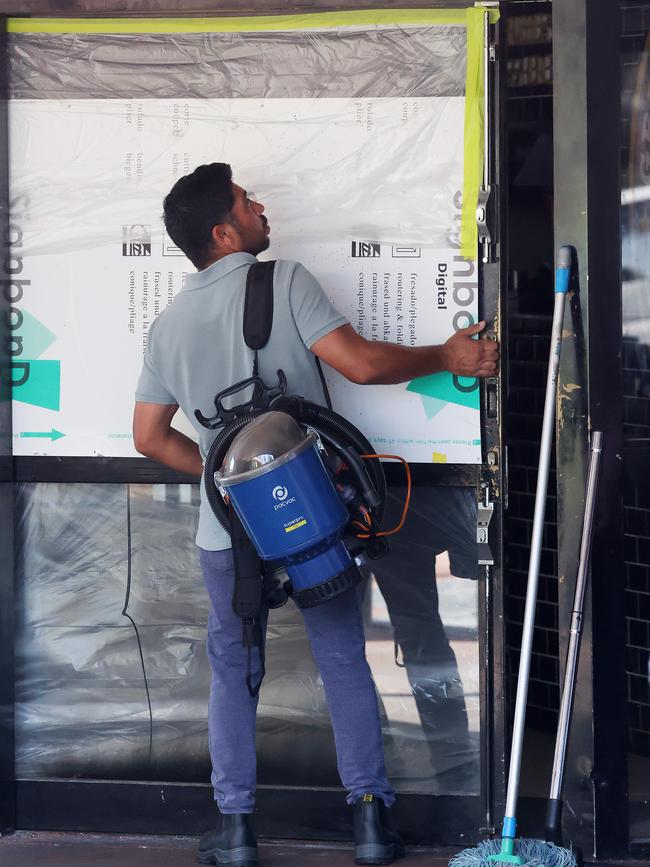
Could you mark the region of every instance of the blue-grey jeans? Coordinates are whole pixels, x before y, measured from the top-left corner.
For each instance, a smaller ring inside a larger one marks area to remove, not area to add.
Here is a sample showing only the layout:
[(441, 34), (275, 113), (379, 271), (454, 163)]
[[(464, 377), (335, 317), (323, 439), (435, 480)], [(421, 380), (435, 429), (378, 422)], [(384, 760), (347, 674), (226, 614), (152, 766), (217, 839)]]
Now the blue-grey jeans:
[[(365, 640), (360, 607), (355, 591), (351, 590), (324, 604), (302, 611), (311, 648), (323, 682), (334, 731), (339, 774), (348, 794), (348, 803), (353, 803), (364, 793), (376, 794), (390, 807), (396, 796), (386, 777), (378, 703), (374, 684), (365, 655)], [(246, 652), (242, 645), (242, 623), (232, 609), (234, 571), (231, 550), (211, 551), (199, 549), (201, 565), (211, 603), (208, 625), (208, 655), (212, 673), (208, 721), (213, 786), (220, 813), (250, 813), (254, 808), (256, 781), (255, 719), (258, 701), (250, 696), (246, 684)], [(259, 664), (259, 655), (254, 651), (253, 676)], [(265, 632), (267, 614), (264, 610), (262, 619)]]

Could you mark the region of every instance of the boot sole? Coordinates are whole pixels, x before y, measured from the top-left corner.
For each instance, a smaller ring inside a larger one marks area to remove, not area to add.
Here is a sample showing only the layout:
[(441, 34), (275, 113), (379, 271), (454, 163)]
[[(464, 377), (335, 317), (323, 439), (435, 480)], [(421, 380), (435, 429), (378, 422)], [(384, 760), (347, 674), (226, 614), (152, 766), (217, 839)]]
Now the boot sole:
[(257, 849), (252, 847), (241, 847), (229, 850), (215, 849), (199, 853), (197, 857), (197, 863), (205, 865), (216, 865), (216, 867), (259, 867), (257, 853)]
[(393, 843), (388, 845), (374, 844), (364, 844), (356, 846), (355, 851), (355, 865), (388, 865), (405, 856), (404, 846)]

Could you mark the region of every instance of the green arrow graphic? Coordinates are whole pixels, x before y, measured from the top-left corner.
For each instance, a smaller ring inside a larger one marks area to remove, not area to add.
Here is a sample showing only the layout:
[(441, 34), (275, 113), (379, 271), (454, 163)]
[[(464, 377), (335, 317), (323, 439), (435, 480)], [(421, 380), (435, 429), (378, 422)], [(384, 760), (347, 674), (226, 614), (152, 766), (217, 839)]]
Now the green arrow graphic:
[(57, 430), (53, 429), (51, 431), (39, 432), (21, 432), (19, 437), (38, 438), (48, 438), (54, 441), (60, 439), (66, 435)]

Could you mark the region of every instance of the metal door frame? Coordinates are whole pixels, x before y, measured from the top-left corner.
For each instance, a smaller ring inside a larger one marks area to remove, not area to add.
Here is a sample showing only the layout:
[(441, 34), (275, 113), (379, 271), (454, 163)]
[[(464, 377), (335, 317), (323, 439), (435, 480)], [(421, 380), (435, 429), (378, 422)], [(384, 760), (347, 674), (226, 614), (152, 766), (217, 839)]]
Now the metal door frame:
[[(11, 412), (10, 388), (7, 381), (0, 374), (0, 833), (15, 826), (14, 697), (14, 635), (13, 606), (14, 593), (13, 574), (13, 478)], [(6, 257), (9, 227), (8, 216), (8, 170), (7, 129), (7, 86), (4, 43), (5, 37), (3, 22), (0, 21), (0, 235), (2, 239), (2, 261)], [(0, 373), (9, 366), (10, 305), (8, 293), (4, 291), (4, 284), (0, 284)]]

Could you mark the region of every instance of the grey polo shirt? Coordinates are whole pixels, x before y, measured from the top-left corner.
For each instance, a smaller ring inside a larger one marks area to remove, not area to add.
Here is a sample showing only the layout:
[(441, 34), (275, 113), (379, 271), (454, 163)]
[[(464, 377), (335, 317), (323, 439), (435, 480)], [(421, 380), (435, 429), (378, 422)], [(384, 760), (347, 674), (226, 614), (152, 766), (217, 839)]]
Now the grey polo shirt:
[[(246, 253), (236, 253), (227, 256), (200, 272), (187, 275), (183, 289), (151, 325), (142, 370), (136, 392), (136, 401), (159, 404), (178, 404), (198, 433), (200, 451), (204, 459), (217, 433), (200, 426), (193, 413), (197, 408), (207, 417), (214, 415), (214, 397), (217, 392), (252, 375), (253, 353), (243, 342), (242, 330), (246, 275), (255, 257)], [(273, 328), (269, 341), (259, 355), (259, 373), (267, 385), (277, 383), (277, 369), (283, 369), (287, 377), (289, 392), (323, 404), (323, 393), (311, 347), (317, 340), (348, 321), (332, 305), (316, 279), (300, 263), (278, 260), (275, 267)], [(197, 544), (208, 551), (231, 547), (229, 537), (212, 513), (202, 484)]]

